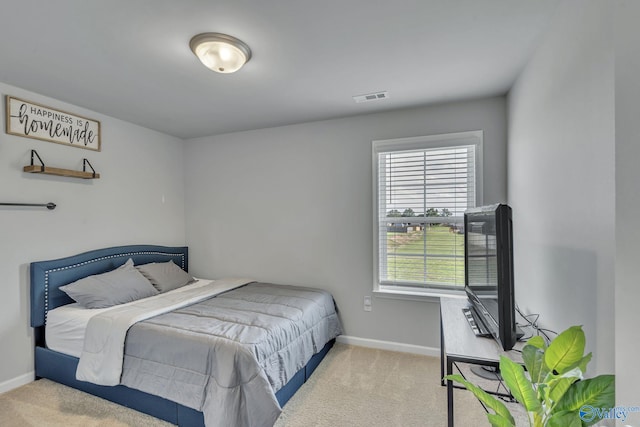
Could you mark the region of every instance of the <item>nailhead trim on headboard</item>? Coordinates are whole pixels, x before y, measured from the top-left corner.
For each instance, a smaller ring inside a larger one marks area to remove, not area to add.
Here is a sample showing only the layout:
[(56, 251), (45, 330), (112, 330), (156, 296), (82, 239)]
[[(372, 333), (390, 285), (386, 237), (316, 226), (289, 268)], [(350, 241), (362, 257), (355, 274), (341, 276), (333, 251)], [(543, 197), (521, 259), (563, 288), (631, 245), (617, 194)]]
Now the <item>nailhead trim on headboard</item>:
[(44, 323), (46, 324), (49, 307), (48, 309), (49, 301), (49, 273), (57, 272), (75, 268), (85, 265), (104, 260), (129, 256), (142, 255), (156, 255), (172, 257), (180, 256), (181, 260), (181, 268), (185, 269), (185, 257), (184, 253), (177, 252), (177, 253), (154, 251), (136, 251), (126, 253), (114, 254), (93, 259), (67, 266), (50, 269), (44, 271)]

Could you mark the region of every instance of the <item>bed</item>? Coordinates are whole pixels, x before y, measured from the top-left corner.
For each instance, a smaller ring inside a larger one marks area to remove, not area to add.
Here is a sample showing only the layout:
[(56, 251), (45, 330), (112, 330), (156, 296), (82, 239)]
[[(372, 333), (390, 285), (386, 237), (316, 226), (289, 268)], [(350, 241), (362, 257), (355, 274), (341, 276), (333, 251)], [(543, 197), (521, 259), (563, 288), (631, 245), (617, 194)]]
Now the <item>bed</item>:
[[(31, 303), (31, 323), (35, 336), (35, 378), (46, 378), (182, 426), (206, 426), (225, 425), (272, 425), (282, 407), (309, 377), (330, 349), (341, 328), (331, 295), (318, 289), (258, 283), (247, 280), (191, 280), (186, 286), (113, 307), (95, 310), (80, 308), (80, 312), (92, 311), (78, 331), (61, 320), (79, 306), (69, 294), (67, 285), (111, 274), (125, 268), (164, 265), (178, 266), (182, 275), (188, 271), (188, 248), (150, 245), (133, 245), (99, 249), (56, 260), (33, 262), (30, 266)], [(111, 351), (102, 346), (115, 340), (116, 344), (110, 347), (122, 353), (120, 361), (106, 357)], [(73, 333), (70, 338), (56, 338), (54, 323)], [(123, 343), (118, 347), (116, 323), (123, 323)], [(153, 311), (147, 311), (151, 301), (154, 305)], [(129, 323), (120, 321), (129, 314)], [(140, 310), (146, 310), (143, 317), (139, 317)], [(93, 379), (91, 372), (101, 378)]]

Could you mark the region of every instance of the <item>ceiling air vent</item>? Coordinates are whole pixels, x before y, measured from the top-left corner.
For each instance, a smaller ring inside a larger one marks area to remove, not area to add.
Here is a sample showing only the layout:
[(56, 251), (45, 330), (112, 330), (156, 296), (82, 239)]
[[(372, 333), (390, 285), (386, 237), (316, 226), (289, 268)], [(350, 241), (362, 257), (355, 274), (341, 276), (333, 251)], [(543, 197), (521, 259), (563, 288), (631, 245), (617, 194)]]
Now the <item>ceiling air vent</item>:
[(387, 91), (381, 91), (379, 92), (361, 95), (353, 96), (354, 102), (358, 103), (383, 100), (389, 98), (389, 95)]

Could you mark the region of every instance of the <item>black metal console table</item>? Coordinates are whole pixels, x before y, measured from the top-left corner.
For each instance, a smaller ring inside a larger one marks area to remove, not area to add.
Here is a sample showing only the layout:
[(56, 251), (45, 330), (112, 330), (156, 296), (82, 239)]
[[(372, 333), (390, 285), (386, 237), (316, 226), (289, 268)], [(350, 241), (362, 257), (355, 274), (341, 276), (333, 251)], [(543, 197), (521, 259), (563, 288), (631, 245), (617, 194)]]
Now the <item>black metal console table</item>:
[[(463, 308), (468, 307), (470, 302), (465, 298), (450, 298), (440, 298), (441, 326), (441, 378), (452, 373), (455, 363), (464, 363), (485, 366), (498, 367), (500, 356), (505, 355), (518, 363), (522, 363), (521, 355), (517, 350), (522, 348), (523, 343), (517, 343), (515, 349), (507, 352), (503, 351), (496, 341), (490, 338), (484, 338), (478, 337), (474, 334), (463, 313)], [(448, 419), (448, 427), (454, 427), (453, 396), (454, 385), (452, 381), (442, 381), (442, 385), (447, 387)]]

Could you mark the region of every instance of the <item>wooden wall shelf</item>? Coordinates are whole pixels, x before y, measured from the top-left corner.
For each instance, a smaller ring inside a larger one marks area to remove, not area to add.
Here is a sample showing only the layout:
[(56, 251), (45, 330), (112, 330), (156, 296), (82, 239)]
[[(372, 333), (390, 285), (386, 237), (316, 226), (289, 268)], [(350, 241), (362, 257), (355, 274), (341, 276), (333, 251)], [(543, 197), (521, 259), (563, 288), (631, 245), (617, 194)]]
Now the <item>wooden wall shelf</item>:
[[(29, 173), (38, 173), (52, 175), (85, 179), (96, 179), (100, 178), (100, 174), (95, 172), (94, 168), (87, 159), (83, 159), (83, 171), (58, 168), (46, 166), (38, 154), (35, 150), (31, 150), (31, 164), (23, 167), (23, 171)], [(35, 157), (40, 163), (40, 165), (34, 164)], [(91, 170), (91, 172), (86, 171), (86, 166), (88, 165)]]

